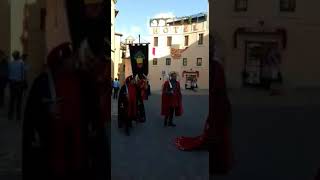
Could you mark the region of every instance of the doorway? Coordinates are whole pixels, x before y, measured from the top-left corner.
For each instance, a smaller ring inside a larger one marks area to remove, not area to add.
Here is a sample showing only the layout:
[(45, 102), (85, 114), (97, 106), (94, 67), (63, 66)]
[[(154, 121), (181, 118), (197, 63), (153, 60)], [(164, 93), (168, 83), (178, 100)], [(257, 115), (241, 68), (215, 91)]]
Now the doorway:
[(243, 76), (243, 84), (246, 86), (261, 86), (262, 84), (264, 74), (266, 70), (271, 74), (272, 80), (278, 80), (278, 76), (273, 76), (272, 73), (272, 69), (276, 69), (275, 68), (279, 70), (279, 67), (281, 60), (279, 55), (274, 55), (274, 54), (279, 52), (279, 43), (277, 42), (272, 41), (268, 42), (264, 41), (246, 41), (245, 44), (245, 58)]

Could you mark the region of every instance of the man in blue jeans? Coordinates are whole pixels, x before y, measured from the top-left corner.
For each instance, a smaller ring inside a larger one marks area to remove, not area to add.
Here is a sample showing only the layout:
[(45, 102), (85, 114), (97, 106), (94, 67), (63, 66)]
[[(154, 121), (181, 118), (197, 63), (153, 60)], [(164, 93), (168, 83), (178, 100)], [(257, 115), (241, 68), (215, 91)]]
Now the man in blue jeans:
[(25, 68), (24, 63), (20, 56), (20, 52), (16, 51), (12, 54), (13, 59), (12, 60), (9, 64), (9, 77), (10, 94), (9, 109), (8, 116), (10, 121), (14, 118), (14, 114), (16, 114), (16, 118), (18, 121), (21, 120), (21, 115), (22, 99), (24, 87), (23, 88), (24, 84)]
[(120, 84), (117, 78), (116, 77), (113, 83), (114, 94), (113, 98), (116, 99), (118, 98), (118, 93), (120, 88)]

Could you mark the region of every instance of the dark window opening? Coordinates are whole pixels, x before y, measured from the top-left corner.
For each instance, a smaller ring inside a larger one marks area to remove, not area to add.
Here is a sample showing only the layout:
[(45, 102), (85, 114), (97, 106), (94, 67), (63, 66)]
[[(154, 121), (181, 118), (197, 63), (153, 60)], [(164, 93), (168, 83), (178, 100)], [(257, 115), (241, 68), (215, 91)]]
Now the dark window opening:
[(172, 37), (170, 36), (168, 37), (167, 38), (167, 46), (171, 46), (172, 44)]
[(166, 64), (167, 66), (171, 65), (171, 58), (166, 58)]
[(280, 0), (280, 11), (285, 12), (294, 12), (296, 7), (296, 1), (294, 0)]
[(248, 10), (248, 0), (235, 0), (235, 11), (238, 12), (244, 12)]
[(202, 66), (202, 58), (197, 58), (197, 66)]
[(158, 37), (154, 37), (154, 46), (157, 47), (158, 45)]

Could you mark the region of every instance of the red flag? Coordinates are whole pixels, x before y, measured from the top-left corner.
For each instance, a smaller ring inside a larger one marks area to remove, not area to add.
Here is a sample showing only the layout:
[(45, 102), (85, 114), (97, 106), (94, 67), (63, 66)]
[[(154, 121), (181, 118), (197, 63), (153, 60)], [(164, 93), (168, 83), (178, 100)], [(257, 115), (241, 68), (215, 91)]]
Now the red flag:
[(153, 48), (152, 51), (153, 56), (155, 56), (155, 48)]

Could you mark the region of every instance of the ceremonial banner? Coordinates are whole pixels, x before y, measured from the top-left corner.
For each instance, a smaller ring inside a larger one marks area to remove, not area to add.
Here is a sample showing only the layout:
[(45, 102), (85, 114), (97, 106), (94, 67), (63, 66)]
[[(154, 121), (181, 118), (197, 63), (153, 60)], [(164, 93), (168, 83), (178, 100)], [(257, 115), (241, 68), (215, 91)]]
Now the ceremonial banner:
[(134, 45), (129, 45), (130, 50), (130, 54), (131, 62), (132, 72), (134, 76), (138, 74), (143, 74), (147, 76), (148, 74), (148, 44), (132, 44)]

